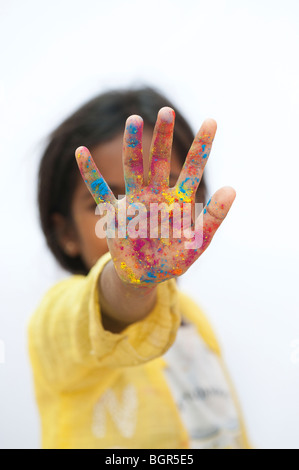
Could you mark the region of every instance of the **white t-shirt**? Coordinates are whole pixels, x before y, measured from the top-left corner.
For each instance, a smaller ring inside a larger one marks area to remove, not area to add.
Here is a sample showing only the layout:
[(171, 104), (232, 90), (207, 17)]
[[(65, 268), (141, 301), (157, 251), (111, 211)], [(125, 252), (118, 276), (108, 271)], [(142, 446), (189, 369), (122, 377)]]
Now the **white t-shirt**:
[(219, 358), (205, 343), (198, 334), (194, 325), (188, 324), (180, 327), (174, 344), (164, 356), (167, 366), (164, 370), (167, 382), (171, 390), (182, 420), (189, 434), (191, 448), (198, 449), (225, 448), (239, 448), (241, 440), (241, 430), (236, 407)]

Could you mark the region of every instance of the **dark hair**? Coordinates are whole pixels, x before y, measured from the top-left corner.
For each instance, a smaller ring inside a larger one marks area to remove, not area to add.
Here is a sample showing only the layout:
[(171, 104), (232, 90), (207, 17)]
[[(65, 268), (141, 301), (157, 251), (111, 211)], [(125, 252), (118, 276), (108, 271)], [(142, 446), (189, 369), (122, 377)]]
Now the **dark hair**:
[[(81, 107), (61, 124), (58, 128), (51, 133), (48, 144), (41, 159), (38, 178), (38, 202), (41, 225), (50, 249), (60, 264), (69, 271), (75, 274), (87, 274), (88, 270), (80, 256), (73, 258), (67, 255), (60, 246), (52, 217), (55, 212), (71, 220), (71, 204), (78, 176), (78, 170), (74, 155), (76, 148), (83, 145), (90, 149), (104, 142), (112, 139), (124, 129), (126, 119), (133, 114), (138, 114), (144, 119), (144, 127), (154, 127), (159, 109), (165, 106), (169, 106), (175, 110), (176, 116), (173, 145), (183, 164), (194, 137), (193, 131), (182, 115), (170, 101), (151, 87), (144, 87), (137, 89), (114, 90), (103, 93), (91, 100)], [(203, 177), (198, 189), (197, 197), (200, 202), (205, 203), (206, 189), (205, 181)]]

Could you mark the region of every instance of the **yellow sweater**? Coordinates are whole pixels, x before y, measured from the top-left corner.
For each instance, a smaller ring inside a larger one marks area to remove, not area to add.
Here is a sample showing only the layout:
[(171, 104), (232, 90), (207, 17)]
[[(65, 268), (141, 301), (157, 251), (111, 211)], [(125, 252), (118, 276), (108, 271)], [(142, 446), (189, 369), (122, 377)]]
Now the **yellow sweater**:
[[(199, 447), (249, 447), (238, 404), (220, 355), (220, 351), (211, 327), (201, 311), (189, 298), (178, 291), (174, 280), (167, 281), (159, 285), (156, 306), (146, 319), (129, 326), (121, 334), (114, 334), (102, 328), (97, 285), (102, 268), (111, 257), (108, 253), (100, 259), (87, 276), (74, 276), (57, 284), (47, 293), (29, 323), (29, 349), (35, 384), (36, 397), (41, 417), (42, 437), (42, 447), (59, 449), (118, 448), (136, 448), (161, 449), (190, 448), (191, 436), (188, 430), (188, 402), (194, 398), (199, 404), (199, 416), (203, 416), (205, 425), (196, 437)], [(202, 357), (207, 353), (212, 364), (215, 360), (211, 355), (217, 357), (230, 388), (231, 400), (236, 408), (237, 424), (230, 419), (229, 432), (233, 432), (233, 439), (219, 439), (219, 435), (223, 435), (222, 425), (215, 425), (218, 403), (227, 393), (217, 391), (215, 387), (202, 388), (196, 385), (193, 395), (183, 391), (184, 404), (183, 419), (175, 396), (179, 394), (175, 376), (169, 365), (172, 359), (170, 354), (168, 364), (167, 353), (172, 351), (181, 322), (181, 316), (196, 327), (198, 336), (203, 340), (206, 349)], [(207, 429), (214, 429), (213, 434), (216, 438), (209, 438)], [(213, 417), (209, 406), (213, 408)]]

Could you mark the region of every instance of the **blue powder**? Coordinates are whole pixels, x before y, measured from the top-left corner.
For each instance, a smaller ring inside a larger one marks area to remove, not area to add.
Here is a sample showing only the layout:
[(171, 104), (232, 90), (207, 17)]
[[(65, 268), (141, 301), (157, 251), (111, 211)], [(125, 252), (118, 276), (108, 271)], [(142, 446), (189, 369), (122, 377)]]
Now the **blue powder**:
[(139, 141), (140, 140), (133, 138), (131, 138), (127, 140), (127, 146), (133, 148), (134, 148), (138, 145)]
[(100, 178), (92, 182), (90, 186), (93, 192), (102, 195), (107, 195), (109, 192), (108, 188), (103, 178)]
[(127, 131), (131, 134), (136, 134), (138, 132), (138, 128), (137, 126), (133, 124), (129, 124), (127, 127)]
[(156, 278), (156, 276), (150, 272), (149, 273), (148, 271), (147, 276), (151, 278)]
[(179, 188), (180, 192), (185, 193), (186, 193), (186, 190), (183, 188), (184, 184), (190, 179), (189, 177), (185, 179), (179, 186)]

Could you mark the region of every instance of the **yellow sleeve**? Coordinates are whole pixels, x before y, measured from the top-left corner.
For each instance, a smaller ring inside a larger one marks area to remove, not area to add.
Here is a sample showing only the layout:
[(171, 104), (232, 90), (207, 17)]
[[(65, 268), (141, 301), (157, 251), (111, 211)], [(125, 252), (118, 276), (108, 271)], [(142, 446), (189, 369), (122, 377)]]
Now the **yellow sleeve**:
[(155, 307), (146, 318), (129, 326), (121, 334), (115, 334), (105, 330), (102, 325), (98, 293), (98, 280), (104, 265), (111, 259), (110, 252), (101, 257), (87, 276), (74, 276), (57, 284), (45, 296), (30, 320), (28, 332), (29, 336), (29, 351), (32, 365), (35, 375), (47, 386), (64, 391), (80, 387), (80, 383), (94, 371), (100, 368), (111, 368), (138, 365), (163, 355), (173, 343), (180, 324), (180, 317), (176, 284), (174, 280), (167, 281), (159, 285), (157, 289), (157, 299)]

